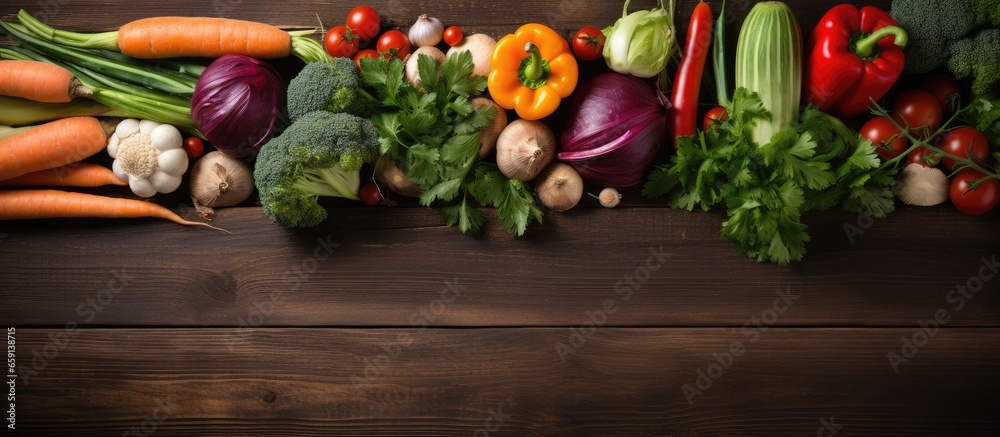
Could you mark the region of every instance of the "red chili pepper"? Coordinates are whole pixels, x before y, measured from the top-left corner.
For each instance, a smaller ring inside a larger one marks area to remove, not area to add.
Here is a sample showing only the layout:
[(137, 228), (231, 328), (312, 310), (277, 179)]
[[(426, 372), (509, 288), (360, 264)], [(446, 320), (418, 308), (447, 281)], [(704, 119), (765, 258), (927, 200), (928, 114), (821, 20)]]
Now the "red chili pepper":
[(682, 59), (675, 76), (671, 101), (670, 118), (672, 122), (674, 137), (674, 147), (677, 148), (676, 137), (696, 135), (698, 120), (697, 116), (700, 85), (712, 38), (713, 16), (711, 8), (708, 3), (702, 1), (694, 9), (689, 26)]
[(808, 46), (811, 50), (806, 61), (803, 77), (803, 95), (807, 102), (832, 115), (845, 120), (854, 118), (868, 111), (871, 99), (880, 100), (902, 73), (904, 65), (904, 56), (902, 48), (907, 42), (907, 33), (884, 11), (874, 6), (866, 6), (860, 9), (850, 4), (841, 4), (830, 9), (821, 19), (810, 36)]

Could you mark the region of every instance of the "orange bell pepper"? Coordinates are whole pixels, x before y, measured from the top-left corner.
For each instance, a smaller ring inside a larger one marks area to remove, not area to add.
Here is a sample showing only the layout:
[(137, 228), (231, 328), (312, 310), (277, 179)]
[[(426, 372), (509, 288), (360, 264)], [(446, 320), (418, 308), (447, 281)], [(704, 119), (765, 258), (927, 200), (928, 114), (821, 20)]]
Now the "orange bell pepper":
[(577, 62), (566, 40), (549, 27), (539, 24), (524, 24), (513, 34), (505, 36), (498, 41), (492, 54), (492, 70), (488, 78), (488, 88), (494, 101), (502, 107), (508, 109), (514, 109), (521, 118), (529, 120), (537, 120), (552, 114), (558, 107), (562, 99), (568, 97), (576, 87), (579, 73)]

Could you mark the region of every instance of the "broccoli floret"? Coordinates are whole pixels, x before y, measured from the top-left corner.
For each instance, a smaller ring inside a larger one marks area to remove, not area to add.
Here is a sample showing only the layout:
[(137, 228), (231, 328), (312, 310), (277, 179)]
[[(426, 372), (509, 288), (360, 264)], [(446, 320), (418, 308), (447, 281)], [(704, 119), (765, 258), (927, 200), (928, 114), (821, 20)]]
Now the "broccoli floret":
[(373, 163), (379, 157), (379, 140), (377, 128), (367, 119), (344, 113), (332, 113), (325, 111), (315, 111), (302, 116), (288, 127), (281, 135), (270, 140), (262, 147), (258, 155), (254, 173), (255, 182), (266, 215), (274, 222), (289, 228), (315, 226), (326, 218), (328, 212), (317, 203), (318, 196), (340, 197), (357, 200), (360, 186), (360, 169), (364, 163)]
[(890, 14), (907, 33), (909, 41), (904, 49), (906, 58), (905, 71), (917, 74), (926, 73), (947, 64), (949, 56), (949, 47), (955, 41), (962, 38), (977, 26), (976, 7), (972, 1), (930, 0), (892, 0)]
[(977, 24), (983, 25), (1000, 26), (1000, 0), (973, 0), (974, 4)]
[(974, 37), (960, 40), (951, 45), (951, 58), (948, 64), (949, 69), (956, 78), (960, 79), (972, 77), (972, 93), (977, 97), (993, 97), (997, 95), (998, 87), (1000, 80), (1000, 29), (984, 29)]
[(362, 84), (356, 65), (349, 58), (336, 58), (330, 62), (316, 62), (308, 63), (295, 78), (290, 81), (287, 94), (287, 107), (290, 120), (294, 122), (305, 114), (319, 110), (337, 113), (344, 112), (361, 116), (368, 116), (369, 98), (361, 88)]

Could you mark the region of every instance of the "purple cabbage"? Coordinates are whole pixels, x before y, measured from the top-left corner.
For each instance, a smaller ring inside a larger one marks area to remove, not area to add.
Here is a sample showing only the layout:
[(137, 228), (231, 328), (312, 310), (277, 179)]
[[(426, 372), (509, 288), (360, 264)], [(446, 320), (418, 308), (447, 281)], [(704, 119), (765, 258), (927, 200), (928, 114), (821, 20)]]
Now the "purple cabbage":
[(633, 76), (616, 73), (607, 73), (592, 79), (576, 90), (570, 104), (568, 115), (571, 125), (561, 134), (562, 152), (558, 154), (558, 159), (573, 166), (586, 182), (609, 187), (626, 187), (638, 184), (645, 178), (647, 169), (656, 156), (667, 129), (666, 113), (670, 103), (656, 88), (644, 81)]
[(255, 156), (260, 147), (270, 138), (281, 131), (287, 118), (285, 114), (285, 86), (276, 70), (269, 64), (243, 55), (227, 54), (212, 62), (201, 75), (196, 85), (191, 104), (191, 114), (195, 124), (213, 146), (226, 155), (238, 158)]

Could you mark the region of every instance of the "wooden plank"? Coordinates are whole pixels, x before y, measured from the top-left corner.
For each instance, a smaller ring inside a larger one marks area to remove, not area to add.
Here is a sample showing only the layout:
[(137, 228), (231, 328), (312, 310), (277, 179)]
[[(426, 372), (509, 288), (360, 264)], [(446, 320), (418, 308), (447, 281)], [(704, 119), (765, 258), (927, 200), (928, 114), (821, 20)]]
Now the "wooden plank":
[[(605, 436), (613, 432), (623, 435), (720, 436), (814, 436), (824, 420), (842, 426), (837, 435), (990, 435), (1000, 424), (999, 380), (1000, 340), (997, 329), (941, 329), (926, 342), (911, 329), (771, 329), (756, 336), (729, 329), (600, 329), (561, 362), (555, 344), (571, 342), (568, 329), (260, 329), (233, 345), (226, 340), (230, 329), (84, 329), (67, 340), (51, 340), (60, 330), (17, 329), (18, 363), (25, 365), (49, 344), (64, 343), (40, 372), (16, 386), (18, 429), (31, 434), (117, 435), (146, 423), (160, 435), (472, 435), (490, 424), (489, 436)], [(900, 354), (903, 336), (925, 345), (896, 374), (886, 358), (890, 350)], [(700, 370), (716, 376), (702, 381), (702, 394), (685, 395), (684, 385), (697, 388)], [(714, 367), (717, 355), (730, 368)], [(492, 413), (504, 422), (487, 422)]]
[[(778, 322), (782, 325), (847, 325), (910, 326), (942, 307), (958, 307), (955, 287), (977, 276), (984, 259), (996, 258), (1000, 235), (995, 231), (1000, 213), (972, 218), (942, 207), (926, 209), (908, 208), (870, 224), (852, 214), (832, 212), (807, 216), (814, 240), (804, 261), (786, 269), (746, 258), (717, 233), (722, 219), (719, 213), (690, 213), (660, 208), (591, 209), (550, 215), (521, 240), (507, 236), (488, 210), (491, 224), (483, 236), (469, 237), (442, 225), (435, 211), (419, 208), (336, 208), (325, 223), (313, 229), (287, 230), (269, 222), (257, 207), (223, 210), (215, 223), (231, 231), (232, 235), (152, 220), (56, 220), (4, 223), (5, 238), (0, 244), (0, 318), (18, 325), (60, 325), (72, 321), (101, 325), (410, 326), (412, 314), (437, 299), (451, 282), (461, 295), (430, 323), (445, 326), (574, 326), (586, 320), (585, 312), (599, 309), (608, 298), (622, 307), (608, 323), (617, 326), (739, 326), (771, 305), (780, 290), (802, 296)], [(995, 326), (1000, 320), (1000, 279), (985, 281), (952, 323), (957, 326)], [(849, 238), (844, 225), (871, 228)], [(128, 282), (121, 288), (115, 272)]]

